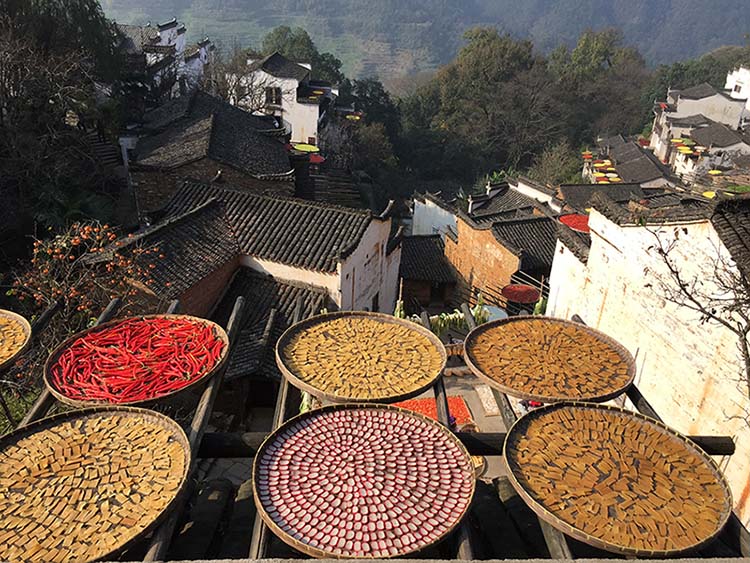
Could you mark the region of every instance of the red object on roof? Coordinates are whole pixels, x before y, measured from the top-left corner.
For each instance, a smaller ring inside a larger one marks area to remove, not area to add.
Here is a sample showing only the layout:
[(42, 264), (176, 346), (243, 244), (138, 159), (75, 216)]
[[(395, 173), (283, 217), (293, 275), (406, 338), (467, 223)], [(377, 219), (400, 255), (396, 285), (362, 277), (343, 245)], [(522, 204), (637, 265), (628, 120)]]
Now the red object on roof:
[(310, 164), (322, 164), (326, 159), (322, 156), (318, 154), (311, 154), (309, 160)]
[(524, 304), (534, 303), (538, 301), (540, 296), (540, 290), (532, 286), (524, 284), (511, 284), (506, 286), (502, 289), (501, 294), (509, 301)]
[(287, 143), (286, 145), (285, 143), (285, 148), (287, 151), (291, 151), (293, 148), (292, 144), (291, 143)]
[(560, 217), (560, 222), (575, 231), (583, 233), (590, 233), (589, 222), (588, 224), (589, 219), (588, 215), (578, 214), (568, 214)]

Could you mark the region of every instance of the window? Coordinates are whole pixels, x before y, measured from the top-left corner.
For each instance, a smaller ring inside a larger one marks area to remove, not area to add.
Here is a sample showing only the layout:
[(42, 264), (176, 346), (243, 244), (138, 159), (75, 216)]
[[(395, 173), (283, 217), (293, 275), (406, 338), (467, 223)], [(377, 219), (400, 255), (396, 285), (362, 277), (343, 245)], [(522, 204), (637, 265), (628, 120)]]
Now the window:
[(280, 87), (266, 87), (266, 104), (271, 105), (277, 105), (277, 106), (282, 104), (282, 92)]
[(308, 137), (308, 144), (312, 145), (316, 145), (316, 138), (314, 137)]
[(740, 84), (736, 84), (734, 88), (734, 92), (740, 92), (742, 89), (742, 85)]

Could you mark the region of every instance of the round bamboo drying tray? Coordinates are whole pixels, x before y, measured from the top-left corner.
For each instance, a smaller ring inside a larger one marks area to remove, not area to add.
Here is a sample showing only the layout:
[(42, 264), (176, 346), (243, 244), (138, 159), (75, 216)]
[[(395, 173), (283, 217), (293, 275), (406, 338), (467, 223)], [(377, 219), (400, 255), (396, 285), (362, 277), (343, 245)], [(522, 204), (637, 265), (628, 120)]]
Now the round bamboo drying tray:
[(347, 402), (395, 402), (416, 396), (431, 386), (446, 366), (447, 356), (444, 346), (432, 332), (414, 323), (384, 314), (364, 312), (340, 312), (315, 316), (294, 325), (283, 334), (277, 343), (276, 354), (278, 367), (294, 385), (318, 398), (340, 403)]
[(172, 399), (197, 386), (203, 384), (222, 368), (228, 357), (229, 349), (229, 339), (222, 327), (212, 321), (188, 315), (164, 314), (157, 314), (153, 315), (144, 315), (132, 318), (143, 319), (170, 318), (184, 319), (212, 327), (217, 338), (223, 342), (221, 357), (211, 369), (192, 377), (190, 383), (176, 390), (142, 400), (119, 402), (111, 402), (103, 400), (85, 400), (69, 397), (55, 386), (51, 372), (61, 355), (77, 340), (91, 333), (103, 331), (128, 319), (126, 318), (116, 319), (82, 331), (73, 335), (61, 343), (51, 354), (45, 364), (43, 376), (45, 384), (53, 396), (62, 402), (78, 408), (100, 405), (113, 404), (120, 406), (148, 406), (162, 400)]
[(730, 488), (713, 460), (688, 439), (656, 420), (616, 407), (586, 403), (569, 402), (551, 405), (533, 411), (519, 419), (508, 433), (504, 446), (504, 457), (511, 483), (532, 510), (557, 529), (592, 546), (621, 554), (642, 557), (669, 556), (687, 552), (709, 542), (721, 531), (731, 512), (732, 500)]
[(100, 407), (57, 415), (34, 423), (0, 438), (0, 560), (60, 562), (82, 562), (98, 560), (110, 560), (151, 531), (166, 515), (184, 491), (190, 464), (190, 451), (187, 439), (179, 425), (167, 417), (151, 411), (126, 407)]
[(317, 558), (365, 559), (401, 556), (421, 551), (443, 539), (462, 519), (469, 507), (475, 488), (474, 470), (467, 450), (448, 429), (424, 416), (389, 405), (352, 404), (327, 406), (293, 418), (268, 437), (256, 454), (253, 469), (253, 492), (259, 514), (276, 535), (297, 550)]
[(0, 327), (0, 371), (13, 363), (16, 359), (28, 349), (31, 341), (31, 327), (28, 321), (23, 317), (14, 312), (2, 309), (0, 309), (0, 322), (7, 323), (13, 328), (6, 334), (2, 327)]
[(515, 397), (547, 403), (570, 400), (602, 402), (620, 396), (632, 382), (635, 375), (635, 363), (629, 352), (621, 345), (604, 333), (574, 322), (549, 317), (517, 316), (484, 324), (471, 331), (464, 342), (464, 359), (473, 373), (491, 386)]

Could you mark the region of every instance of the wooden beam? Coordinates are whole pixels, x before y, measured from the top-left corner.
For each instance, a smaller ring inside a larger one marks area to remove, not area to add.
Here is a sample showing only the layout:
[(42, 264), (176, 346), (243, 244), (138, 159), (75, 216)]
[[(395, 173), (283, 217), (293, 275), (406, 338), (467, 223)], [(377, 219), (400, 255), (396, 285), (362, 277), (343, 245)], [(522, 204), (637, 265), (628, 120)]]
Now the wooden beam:
[[(227, 361), (219, 372), (214, 375), (206, 385), (200, 399), (187, 433), (191, 452), (195, 453), (198, 449), (210, 417), (229, 361)], [(164, 523), (155, 531), (143, 561), (148, 562), (164, 560), (175, 528), (186, 502), (190, 495), (185, 494)], [(245, 302), (244, 297), (238, 297), (236, 301), (227, 325), (227, 332), (230, 347), (228, 352), (230, 359), (237, 341)], [(197, 462), (197, 456), (193, 454), (191, 465), (188, 471), (188, 478), (190, 481)]]
[[(268, 542), (271, 533), (260, 516), (256, 515), (253, 527), (251, 544), (249, 554), (249, 559), (262, 559), (266, 557)], [(285, 422), (290, 385), (286, 377), (282, 373), (282, 377), (277, 397), (272, 424), (272, 431), (274, 431)], [(297, 298), (292, 323), (296, 323), (302, 320), (303, 310), (303, 301), (301, 296)]]
[[(541, 519), (539, 519), (539, 523), (542, 529), (547, 546), (551, 556), (554, 559), (572, 559), (573, 557), (564, 535), (558, 530), (554, 528)], [(506, 395), (493, 388), (492, 391), (501, 413), (506, 429), (510, 430), (517, 418)], [(465, 321), (471, 331), (477, 326), (468, 304), (462, 303), (461, 308)]]

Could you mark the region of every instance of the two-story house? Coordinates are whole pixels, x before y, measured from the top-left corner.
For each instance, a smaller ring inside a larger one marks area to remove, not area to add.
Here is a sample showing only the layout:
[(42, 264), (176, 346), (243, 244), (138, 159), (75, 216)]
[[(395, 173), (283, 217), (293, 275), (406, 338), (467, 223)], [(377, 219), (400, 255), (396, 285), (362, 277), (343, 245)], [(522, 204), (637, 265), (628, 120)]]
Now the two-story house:
[[(303, 143), (318, 145), (319, 129), (323, 124), (338, 95), (338, 88), (326, 82), (311, 80), (311, 65), (307, 63), (297, 63), (276, 52), (261, 59), (248, 59), (247, 74), (239, 79), (240, 87), (245, 88), (262, 89), (264, 97), (262, 112), (276, 117), (285, 125), (293, 143)], [(259, 111), (257, 107), (248, 109)]]

